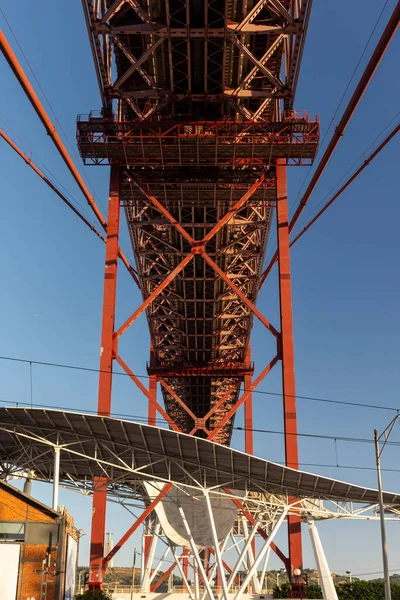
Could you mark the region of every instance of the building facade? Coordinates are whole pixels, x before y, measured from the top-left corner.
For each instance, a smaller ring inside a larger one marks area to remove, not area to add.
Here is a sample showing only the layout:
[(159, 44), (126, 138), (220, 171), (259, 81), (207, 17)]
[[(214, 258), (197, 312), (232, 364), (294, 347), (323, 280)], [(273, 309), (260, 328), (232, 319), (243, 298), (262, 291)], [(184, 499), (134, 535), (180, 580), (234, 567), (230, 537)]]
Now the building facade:
[(79, 533), (74, 524), (74, 520), (65, 508), (61, 506), (55, 511), (25, 493), (3, 481), (0, 482), (0, 600), (73, 600), (74, 596), (78, 549)]

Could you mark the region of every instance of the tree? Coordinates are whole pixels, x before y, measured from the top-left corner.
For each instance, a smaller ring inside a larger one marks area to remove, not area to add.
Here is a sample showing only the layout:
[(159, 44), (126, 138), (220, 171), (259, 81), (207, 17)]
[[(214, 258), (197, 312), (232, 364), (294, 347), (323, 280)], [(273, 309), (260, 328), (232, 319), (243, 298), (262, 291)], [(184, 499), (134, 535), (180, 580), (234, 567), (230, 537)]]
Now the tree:
[(273, 598), (285, 598), (285, 599), (290, 597), (290, 586), (289, 582), (285, 582), (280, 586), (276, 586), (273, 591)]
[(322, 599), (323, 597), (322, 591), (320, 586), (317, 584), (310, 584), (308, 587), (307, 597), (310, 599)]

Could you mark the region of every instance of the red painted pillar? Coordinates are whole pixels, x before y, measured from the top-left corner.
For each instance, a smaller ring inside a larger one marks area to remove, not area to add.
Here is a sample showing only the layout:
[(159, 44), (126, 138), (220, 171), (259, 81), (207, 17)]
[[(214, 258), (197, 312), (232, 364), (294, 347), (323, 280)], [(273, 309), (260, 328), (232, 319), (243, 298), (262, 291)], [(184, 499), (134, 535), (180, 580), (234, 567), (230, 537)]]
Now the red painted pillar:
[[(110, 185), (108, 208), (108, 218), (104, 282), (102, 324), (98, 402), (98, 413), (106, 416), (110, 416), (111, 402), (113, 353), (113, 339), (115, 318), (116, 298), (117, 270), (119, 239), (120, 209), (120, 180), (121, 172), (119, 167), (111, 166)], [(102, 562), (104, 551), (104, 545), (106, 514), (106, 500), (107, 478), (96, 478), (94, 483), (96, 490), (93, 499), (90, 556), (90, 567), (89, 582), (92, 587), (100, 587), (102, 580)]]
[[(245, 452), (252, 455), (254, 454), (253, 433), (253, 396), (251, 392), (244, 404), (244, 416), (245, 438)], [(244, 378), (244, 393), (251, 387), (252, 379), (251, 374), (246, 374)], [(249, 345), (246, 353), (245, 362), (247, 363), (251, 363), (251, 346)], [(253, 552), (253, 556), (255, 556), (255, 539), (252, 539), (251, 546)], [(248, 593), (253, 593), (253, 586), (251, 582), (248, 587)], [(252, 566), (252, 565), (249, 555), (247, 560), (249, 570)]]
[[(155, 426), (156, 424), (156, 414), (157, 410), (155, 405), (150, 402), (148, 404), (148, 424)], [(152, 375), (149, 379), (149, 392), (152, 398), (155, 400), (157, 399), (157, 381), (156, 377)]]
[(182, 569), (186, 579), (188, 580), (188, 566), (189, 568), (188, 559), (188, 549), (184, 548), (183, 547), (182, 558), (183, 556), (182, 563)]
[[(156, 418), (157, 412), (156, 405), (149, 401), (148, 404), (148, 424), (156, 426)], [(152, 374), (149, 379), (149, 392), (152, 398), (155, 402), (157, 399), (157, 378)], [(155, 366), (156, 361), (152, 342), (150, 342), (150, 366)]]
[[(253, 406), (252, 404), (253, 396), (251, 392), (244, 404), (244, 415), (245, 437), (245, 452), (252, 455), (254, 454), (253, 437)], [(252, 377), (250, 373), (247, 373), (244, 378), (244, 393), (251, 387)], [(246, 354), (245, 362), (251, 364), (251, 348), (249, 344)]]
[[(276, 209), (277, 225), (279, 284), (281, 330), (281, 350), (284, 420), (285, 442), (285, 454), (287, 466), (298, 469), (298, 450), (294, 358), (291, 276), (289, 242), (288, 203), (286, 179), (286, 168), (284, 159), (277, 159), (276, 166), (277, 207)], [(302, 569), (302, 552), (301, 521), (298, 516), (289, 516), (288, 521), (289, 549), (289, 557), (291, 568), (290, 578), (293, 580), (294, 569)]]

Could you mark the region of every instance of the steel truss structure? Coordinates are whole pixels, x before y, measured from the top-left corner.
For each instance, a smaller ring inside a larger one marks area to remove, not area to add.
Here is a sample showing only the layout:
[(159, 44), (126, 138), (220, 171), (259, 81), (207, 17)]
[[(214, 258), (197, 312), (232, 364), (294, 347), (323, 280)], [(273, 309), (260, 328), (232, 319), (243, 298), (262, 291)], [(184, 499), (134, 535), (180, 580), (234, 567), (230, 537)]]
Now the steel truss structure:
[[(22, 476), (45, 481), (53, 480), (53, 507), (57, 509), (59, 485), (75, 488), (86, 494), (96, 494), (106, 480), (109, 493), (130, 510), (131, 502), (144, 504), (143, 514), (103, 560), (96, 575), (101, 580), (102, 570), (145, 519), (144, 556), (141, 573), (141, 592), (146, 593), (156, 590), (175, 568), (179, 569), (187, 592), (192, 600), (227, 598), (230, 593), (237, 600), (250, 585), (255, 593), (262, 593), (270, 550), (280, 553), (273, 542), (276, 533), (283, 522), (291, 516), (308, 524), (325, 598), (331, 600), (336, 598), (329, 568), (315, 524), (319, 520), (352, 519), (377, 520), (378, 491), (291, 469), (191, 436), (127, 421), (55, 410), (4, 408), (0, 410), (0, 446), (1, 450), (0, 477)], [(185, 537), (185, 550), (179, 553), (177, 545), (163, 530), (164, 522), (169, 526), (174, 512)], [(385, 512), (397, 521), (400, 514), (400, 494), (384, 493)], [(221, 504), (229, 519), (236, 519), (236, 525), (231, 529), (221, 530)], [(199, 531), (210, 539), (207, 557), (204, 549), (199, 549)], [(166, 561), (170, 565), (156, 584), (152, 582)], [(169, 515), (169, 523), (158, 510), (161, 504)], [(161, 558), (155, 560), (156, 546), (162, 544)], [(246, 574), (241, 581), (237, 574), (244, 564)], [(143, 497), (143, 485), (146, 489), (150, 504)]]
[[(111, 413), (112, 365), (115, 359), (142, 391), (148, 403), (148, 424), (155, 424), (158, 412), (173, 430), (229, 446), (236, 411), (244, 406), (245, 444), (248, 464), (254, 464), (252, 432), (252, 392), (278, 361), (282, 369), (286, 464), (298, 469), (289, 236), (395, 32), (400, 17), (399, 1), (289, 224), (285, 166), (312, 164), (319, 138), (319, 118), (294, 111), (293, 107), (312, 0), (89, 0), (81, 0), (103, 106), (101, 112), (78, 117), (77, 138), (84, 164), (111, 165), (108, 222), (102, 215), (5, 38), (0, 31), (0, 47), (51, 138), (106, 233), (105, 239), (11, 142), (11, 146), (106, 244), (106, 256), (98, 412), (106, 416)], [(326, 599), (336, 597), (314, 519), (375, 518), (372, 490), (355, 490), (358, 508), (349, 503), (351, 485), (334, 498), (339, 482), (324, 480), (325, 489), (319, 488), (321, 478), (294, 471), (282, 471), (271, 489), (265, 465), (265, 481), (252, 490), (250, 468), (244, 498), (217, 481), (224, 461), (214, 466), (214, 487), (180, 463), (182, 452), (171, 461), (164, 452), (137, 468), (133, 452), (130, 465), (122, 449), (113, 446), (106, 424), (107, 438), (88, 450), (91, 435), (67, 444), (41, 437), (14, 424), (2, 428), (3, 433), (19, 440), (1, 466), (3, 476), (9, 476), (35, 461), (37, 479), (54, 477), (53, 507), (58, 505), (58, 481), (93, 497), (90, 585), (99, 588), (108, 561), (138, 527), (143, 524), (142, 590), (150, 591), (157, 572), (169, 551), (175, 559), (159, 583), (178, 567), (191, 599), (216, 598), (211, 586), (215, 574), (225, 600), (242, 562), (248, 572), (234, 597), (238, 600), (245, 589), (261, 591), (264, 576), (257, 578), (257, 566), (265, 573), (270, 548), (281, 558), (290, 576), (293, 596), (301, 595), (301, 521), (307, 521)], [(165, 536), (157, 518), (157, 507), (173, 488), (203, 498), (213, 541), (200, 554), (184, 509), (177, 506), (190, 543), (180, 554)], [(147, 317), (151, 340), (148, 389), (143, 385), (122, 358), (118, 349), (119, 338), (144, 311)], [(107, 496), (126, 505), (141, 502), (145, 509), (108, 556), (103, 556)], [(119, 256), (143, 294), (143, 303), (116, 329), (117, 259)], [(276, 339), (276, 354), (254, 380), (249, 337), (255, 315)], [(279, 266), (280, 329), (273, 326), (256, 306), (258, 292), (276, 260)], [(216, 539), (212, 501), (216, 495), (228, 498), (239, 510), (230, 548), (228, 538)], [(118, 246), (121, 206), (125, 212), (136, 262), (136, 271)], [(274, 212), (276, 216), (278, 250), (262, 274), (266, 246)], [(164, 462), (169, 468), (152, 495), (141, 478), (148, 468), (152, 476)], [(285, 520), (288, 524), (288, 557), (273, 543), (274, 531)], [(168, 543), (160, 563), (153, 569), (156, 539), (163, 538)], [(232, 571), (224, 560), (223, 552), (236, 547), (239, 557)], [(255, 536), (266, 542), (256, 557)], [(162, 388), (164, 407), (157, 400), (157, 382)], [(188, 583), (188, 566), (193, 568), (194, 589)], [(314, 489), (300, 485), (312, 476)], [(391, 498), (392, 512), (398, 513), (398, 501)], [(51, 454), (52, 469), (41, 468)], [(64, 469), (66, 453), (72, 456), (68, 469)], [(183, 478), (170, 475), (177, 465)], [(127, 434), (124, 427), (119, 433), (122, 440)]]
[[(252, 453), (252, 392), (279, 360), (282, 365), (286, 463), (298, 468), (286, 166), (312, 164), (319, 142), (319, 118), (292, 110), (311, 5), (310, 0), (192, 0), (82, 0), (103, 107), (101, 112), (78, 117), (77, 132), (79, 149), (85, 164), (111, 165), (108, 214), (98, 410), (103, 416), (111, 413), (112, 364), (115, 360), (140, 388), (149, 404), (149, 424), (155, 424), (158, 412), (173, 430), (229, 445), (237, 409), (244, 405), (247, 453)], [(117, 264), (121, 206), (127, 219), (143, 303), (116, 325)], [(279, 253), (280, 328), (272, 324), (256, 306), (267, 242), (275, 212)], [(150, 332), (149, 388), (145, 388), (118, 351), (119, 338), (145, 312)], [(101, 478), (93, 503), (91, 571), (97, 574), (104, 564), (104, 543), (107, 479)], [(276, 351), (254, 380), (249, 337), (255, 316), (276, 339)], [(295, 588), (294, 572), (302, 567), (301, 516), (289, 512), (289, 559), (279, 551)], [(144, 556), (151, 556), (151, 535), (144, 535)], [(162, 389), (164, 406), (156, 399), (157, 381)], [(184, 553), (183, 570), (186, 577), (187, 557)], [(97, 586), (97, 575), (90, 580)]]

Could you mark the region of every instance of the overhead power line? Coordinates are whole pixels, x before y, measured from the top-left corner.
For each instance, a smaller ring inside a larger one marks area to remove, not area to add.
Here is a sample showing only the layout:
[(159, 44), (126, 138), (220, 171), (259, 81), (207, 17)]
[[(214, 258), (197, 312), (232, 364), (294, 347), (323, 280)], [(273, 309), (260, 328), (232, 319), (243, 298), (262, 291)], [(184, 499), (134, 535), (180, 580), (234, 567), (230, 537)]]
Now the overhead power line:
[[(55, 410), (61, 410), (81, 413), (83, 408), (78, 408), (59, 406), (54, 406), (42, 404), (0, 400), (0, 403), (8, 405), (14, 405), (18, 408), (37, 408)], [(300, 462), (298, 467), (312, 467), (371, 471), (376, 472), (376, 466), (367, 467), (360, 465), (343, 465), (336, 461), (336, 464), (322, 463), (314, 463)], [(362, 443), (369, 442), (374, 443), (374, 440), (363, 439), (346, 437), (346, 438), (327, 436), (322, 436), (318, 434), (299, 434), (299, 436), (322, 438), (339, 441), (344, 440), (351, 443)], [(111, 418), (120, 418), (128, 420), (133, 420), (144, 425), (148, 423), (148, 418), (141, 415), (124, 414), (112, 412)], [(252, 430), (267, 433), (283, 435), (283, 432), (271, 430)], [(388, 468), (382, 468), (381, 471), (396, 473), (400, 473), (400, 469)], [(86, 409), (83, 413), (97, 415), (97, 411)], [(272, 460), (273, 463), (285, 465), (285, 460)], [(241, 427), (235, 427), (232, 429), (241, 431), (245, 429)], [(157, 419), (157, 423), (165, 423), (161, 419)], [(400, 443), (390, 442), (394, 445), (400, 445)]]
[[(40, 361), (7, 356), (0, 356), (0, 360), (10, 361), (12, 362), (56, 368), (68, 369), (95, 373), (108, 372), (95, 368), (45, 361)], [(294, 397), (300, 400), (306, 400), (325, 403), (354, 407), (380, 410), (400, 412), (400, 408), (389, 406), (376, 405), (370, 404), (339, 400), (313, 396), (297, 395), (297, 393)], [(282, 397), (283, 393), (261, 390), (253, 390), (252, 394), (258, 394), (278, 397)], [(131, 377), (128, 373), (124, 373), (116, 371), (112, 371), (113, 376)], [(138, 379), (150, 379), (148, 375), (135, 374)]]
[(358, 176), (372, 161), (381, 151), (397, 134), (400, 130), (400, 122), (372, 153), (366, 157), (363, 163), (351, 176), (322, 208), (308, 223), (290, 243), (290, 247), (294, 245), (326, 211)]
[[(96, 228), (72, 203), (57, 187), (33, 162), (29, 157), (25, 155), (19, 147), (12, 141), (10, 137), (5, 134), (5, 132), (0, 129), (0, 135), (8, 144), (25, 162), (56, 194), (78, 217), (84, 224), (88, 227), (106, 244), (106, 239)], [(140, 286), (136, 271), (129, 262), (120, 247), (118, 250), (118, 255), (137, 285)]]
[[(324, 143), (333, 124), (340, 108), (348, 91), (358, 69), (370, 43), (373, 36), (380, 22), (389, 0), (386, 0), (378, 16), (366, 42), (359, 58), (348, 81), (340, 99), (329, 122), (328, 126), (323, 137), (320, 142), (319, 147), (320, 151), (324, 147)], [(310, 170), (305, 177), (302, 184), (300, 189), (297, 195), (299, 197), (306, 182), (309, 178), (311, 174)]]
[[(389, 45), (395, 33), (399, 23), (400, 17), (400, 0), (399, 0), (396, 5), (369, 61), (361, 76), (357, 85), (330, 140), (322, 157), (316, 167), (310, 182), (289, 224), (289, 231), (291, 232), (296, 224), (332, 156), (354, 113), (377, 68)], [(268, 266), (262, 275), (261, 280), (261, 286), (270, 272), (278, 257), (277, 249)]]
[(312, 178), (289, 224), (289, 230), (292, 231), (330, 159), (334, 152), (339, 141), (344, 134), (347, 127), (378, 66), (386, 51), (394, 35), (399, 24), (400, 16), (400, 0), (396, 5), (370, 59), (367, 64), (339, 122), (325, 151), (316, 168)]

